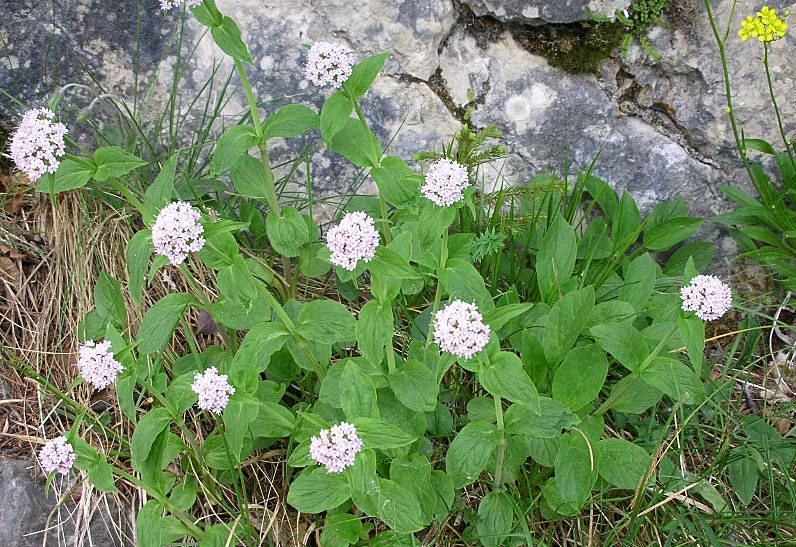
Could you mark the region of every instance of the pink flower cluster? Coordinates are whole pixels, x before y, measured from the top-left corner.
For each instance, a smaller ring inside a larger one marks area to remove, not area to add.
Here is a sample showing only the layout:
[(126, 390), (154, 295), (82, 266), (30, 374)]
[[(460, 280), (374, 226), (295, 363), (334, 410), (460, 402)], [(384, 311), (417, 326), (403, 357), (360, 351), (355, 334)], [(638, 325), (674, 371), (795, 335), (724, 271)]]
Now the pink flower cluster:
[(205, 244), (204, 229), (200, 222), (200, 213), (187, 202), (173, 202), (163, 208), (158, 215), (152, 231), (152, 240), (158, 254), (166, 256), (172, 265), (181, 265), (187, 257), (189, 252), (199, 252)]
[(229, 384), (228, 375), (219, 375), (216, 367), (210, 367), (203, 373), (196, 373), (194, 377), (194, 382), (191, 387), (194, 392), (198, 395), (199, 399), (197, 404), (200, 409), (206, 410), (218, 414), (222, 413), (229, 402), (230, 395), (235, 394), (235, 388)]
[(681, 288), (680, 292), (682, 300), (682, 310), (688, 312), (693, 312), (700, 318), (706, 321), (711, 321), (721, 318), (732, 306), (732, 293), (730, 287), (714, 275), (696, 275), (687, 286)]
[(55, 173), (65, 152), (64, 145), (64, 137), (68, 131), (65, 125), (54, 121), (55, 114), (47, 109), (32, 109), (25, 113), (20, 124), (12, 136), (10, 146), (10, 155), (16, 166), (21, 171), (32, 181), (37, 181), (46, 173)]
[(357, 434), (355, 426), (344, 421), (326, 430), (321, 430), (318, 436), (311, 438), (310, 455), (313, 460), (326, 467), (327, 471), (331, 473), (338, 473), (355, 464), (356, 454), (363, 450), (363, 443)]
[(161, 8), (162, 10), (167, 11), (173, 8), (182, 6), (183, 4), (189, 7), (193, 7), (201, 4), (201, 0), (160, 0)]
[(339, 224), (329, 230), (326, 235), (327, 244), (331, 252), (330, 262), (351, 272), (355, 269), (359, 260), (369, 262), (375, 255), (380, 239), (373, 219), (363, 212), (352, 212), (345, 215)]
[(435, 341), (442, 350), (462, 358), (469, 359), (482, 350), (488, 343), (491, 331), (490, 327), (482, 322), (482, 316), (475, 304), (466, 303), (460, 300), (454, 300), (441, 310), (436, 313), (433, 324)]
[(75, 463), (76, 457), (74, 449), (67, 441), (65, 435), (49, 440), (39, 452), (39, 460), (43, 469), (48, 475), (57, 470), (61, 475), (66, 475)]
[(463, 199), (464, 197), (463, 191), (469, 184), (467, 168), (456, 162), (446, 158), (437, 161), (430, 166), (425, 177), (426, 182), (421, 188), (421, 193), (438, 206), (447, 207)]
[(355, 61), (352, 51), (344, 43), (318, 42), (312, 46), (308, 53), (305, 71), (306, 76), (314, 85), (323, 86), (331, 86), (339, 89), (351, 74)]
[(111, 350), (111, 341), (104, 341), (97, 343), (91, 340), (89, 340), (79, 348), (79, 357), (77, 365), (81, 375), (96, 390), (100, 390), (105, 388), (114, 383), (117, 377), (124, 369), (123, 365), (116, 360)]

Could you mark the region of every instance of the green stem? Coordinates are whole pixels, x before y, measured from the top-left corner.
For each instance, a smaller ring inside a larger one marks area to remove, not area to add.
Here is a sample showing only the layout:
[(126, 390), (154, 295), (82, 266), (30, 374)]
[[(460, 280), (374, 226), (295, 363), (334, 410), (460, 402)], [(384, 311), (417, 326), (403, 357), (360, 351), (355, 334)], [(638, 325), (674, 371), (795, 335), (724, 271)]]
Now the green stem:
[(389, 374), (391, 374), (396, 370), (395, 353), (393, 349), (393, 333), (391, 333), (389, 338), (389, 342), (385, 349), (387, 358), (388, 370)]
[[(430, 321), (429, 325), (426, 345), (428, 346), (432, 341), (433, 333), (431, 322), (439, 307), (441, 300), (441, 285), (438, 278), (437, 283)], [(444, 269), (448, 258), (448, 230), (447, 227), (443, 234), (442, 245), (440, 256), (440, 263), (438, 271)]]
[[(281, 218), (282, 212), (281, 207), (275, 188), (273, 171), (271, 167), (266, 143), (262, 131), (262, 124), (253, 90), (245, 66), (241, 61), (236, 59), (235, 65), (245, 91), (252, 119), (258, 139), (258, 145), (261, 155), (261, 160), (265, 169), (266, 176), (265, 193), (266, 200), (272, 212)], [(292, 279), (291, 274), (291, 265), (288, 257), (282, 256), (284, 278), (288, 283)], [(294, 295), (295, 287), (291, 284), (289, 288), (290, 296)]]
[(755, 185), (755, 178), (752, 172), (747, 157), (745, 144), (742, 141), (734, 114), (731, 87), (731, 83), (725, 46), (725, 42), (721, 38), (716, 22), (714, 12), (709, 0), (703, 0), (705, 6), (707, 11), (711, 28), (714, 35), (721, 58), (727, 106), (727, 110), (730, 121), (733, 134), (738, 151), (751, 182)]
[(494, 489), (499, 488), (502, 480), (503, 466), (507, 441), (506, 440), (502, 402), (501, 397), (495, 397), (494, 399), (497, 422), (497, 427), (500, 434), (500, 441), (498, 445), (498, 449), (493, 486)]
[(780, 112), (776, 98), (769, 62), (769, 49), (770, 45), (768, 42), (764, 42), (764, 56), (763, 61), (767, 78), (768, 87), (778, 124), (779, 130), (785, 146), (785, 149), (788, 155), (792, 165), (796, 166), (796, 162), (794, 160), (794, 156), (783, 125)]
[(143, 215), (145, 214), (144, 206), (142, 201), (135, 196), (132, 191), (114, 177), (111, 177), (109, 180), (113, 187), (119, 191), (131, 204)]

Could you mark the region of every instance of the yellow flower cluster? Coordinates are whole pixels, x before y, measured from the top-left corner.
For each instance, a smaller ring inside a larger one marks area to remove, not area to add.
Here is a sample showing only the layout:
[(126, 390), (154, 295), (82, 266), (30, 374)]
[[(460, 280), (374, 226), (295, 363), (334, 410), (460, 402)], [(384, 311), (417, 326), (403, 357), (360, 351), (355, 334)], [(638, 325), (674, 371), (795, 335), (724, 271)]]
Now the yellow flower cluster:
[(782, 38), (786, 35), (788, 26), (783, 19), (788, 16), (787, 11), (781, 19), (778, 15), (776, 9), (771, 9), (765, 5), (755, 16), (749, 15), (746, 20), (742, 21), (742, 28), (739, 32), (740, 38), (745, 41), (751, 38), (757, 37), (762, 42), (770, 42), (778, 40)]

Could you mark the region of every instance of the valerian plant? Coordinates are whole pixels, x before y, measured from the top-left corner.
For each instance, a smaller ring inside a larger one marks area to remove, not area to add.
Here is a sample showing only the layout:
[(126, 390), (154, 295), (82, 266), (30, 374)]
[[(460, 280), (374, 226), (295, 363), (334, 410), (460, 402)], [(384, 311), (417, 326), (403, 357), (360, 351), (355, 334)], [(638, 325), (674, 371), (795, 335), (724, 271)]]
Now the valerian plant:
[[(400, 157), (386, 155), (360, 103), (386, 62), (387, 53), (360, 59), (342, 44), (324, 43), (309, 50), (307, 78), (332, 88), (320, 111), (293, 103), (263, 116), (247, 75), (252, 59), (235, 21), (219, 12), (213, 0), (189, 3), (191, 12), (234, 63), (250, 106), (248, 119), (226, 130), (211, 153), (211, 177), (231, 181), (246, 207), (265, 217), (261, 222), (247, 221), (199, 192), (192, 203), (175, 200), (180, 164), (179, 152), (161, 162), (159, 175), (139, 193), (126, 183), (146, 162), (119, 147), (101, 147), (89, 155), (64, 154), (57, 143), (65, 132), (48, 112), (34, 114), (44, 133), (29, 140), (37, 151), (52, 141), (51, 155), (34, 153), (44, 163), (16, 161), (40, 174), (38, 190), (54, 194), (94, 183), (110, 183), (138, 212), (144, 226), (128, 245), (126, 285), (104, 273), (96, 283), (95, 307), (81, 322), (80, 376), (96, 390), (114, 384), (120, 412), (134, 425), (132, 439), (119, 438), (118, 454), (98, 449), (80, 438), (81, 427), (101, 424), (88, 410), (76, 418), (72, 429), (43, 448), (40, 463), (48, 474), (83, 470), (97, 490), (114, 491), (119, 480), (141, 487), (149, 498), (138, 514), (137, 537), (141, 546), (160, 546), (189, 536), (208, 546), (256, 542), (245, 493), (252, 480), (244, 463), (259, 451), (277, 444), (287, 452), (287, 503), (300, 513), (325, 514), (324, 544), (345, 546), (363, 541), (413, 545), (413, 534), (443, 520), (460, 506), (461, 490), (481, 481), (485, 490), (471, 535), (487, 546), (519, 543), (526, 513), (512, 500), (515, 492), (540, 499), (543, 519), (576, 515), (597, 490), (643, 490), (655, 480), (650, 452), (605, 425), (618, 416), (644, 413), (665, 400), (671, 413), (705, 403), (705, 321), (719, 318), (732, 306), (730, 289), (715, 277), (697, 274), (711, 259), (704, 243), (682, 243), (695, 234), (702, 221), (689, 216), (681, 199), (663, 203), (644, 218), (628, 192), (620, 197), (589, 169), (573, 182), (544, 174), (518, 187), (489, 192), (481, 185), (479, 165), (497, 149), (480, 150), (496, 131), (477, 132), (465, 126), (441, 154), (423, 153), (425, 176)], [(324, 234), (312, 214), (280, 204), (269, 158), (269, 139), (298, 137), (319, 130), (326, 147), (370, 174), (379, 196), (353, 202)], [(140, 307), (149, 282), (163, 269), (179, 269), (191, 290), (166, 295), (146, 310), (136, 331), (130, 326), (123, 291)], [(209, 344), (201, 345), (185, 314), (200, 309), (219, 329)], [(340, 298), (308, 298), (302, 284), (313, 278), (332, 279)], [(200, 497), (227, 520), (198, 520), (193, 513)], [(374, 539), (362, 521), (369, 517), (387, 529)], [(176, 356), (171, 343), (176, 335), (185, 341), (190, 353)], [(243, 244), (258, 230), (267, 239), (268, 247)], [(211, 271), (209, 292), (198, 280), (199, 271)], [(520, 480), (524, 469), (534, 469), (533, 480)], [(235, 490), (235, 503), (223, 491)]]

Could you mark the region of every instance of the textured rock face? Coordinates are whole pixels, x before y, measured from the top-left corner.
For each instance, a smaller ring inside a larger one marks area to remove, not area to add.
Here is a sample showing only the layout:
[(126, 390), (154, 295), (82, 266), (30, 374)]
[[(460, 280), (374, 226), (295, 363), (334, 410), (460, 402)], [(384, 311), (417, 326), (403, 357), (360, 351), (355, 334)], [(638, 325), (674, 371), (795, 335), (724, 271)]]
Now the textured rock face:
[(516, 21), (539, 24), (548, 23), (569, 23), (586, 20), (593, 14), (612, 17), (616, 10), (624, 10), (631, 4), (631, 0), (550, 0), (546, 1), (536, 0), (463, 0), (463, 4), (470, 6), (476, 14), (492, 16), (502, 21)]
[[(577, 31), (593, 12), (609, 15), (628, 6), (629, 1), (363, 0), (354, 12), (345, 0), (218, 0), (219, 8), (239, 22), (255, 60), (250, 74), (266, 114), (286, 102), (305, 102), (319, 107), (330, 91), (314, 88), (303, 78), (304, 45), (321, 40), (343, 40), (362, 56), (385, 50), (392, 52), (384, 73), (366, 99), (365, 110), (383, 142), (393, 139), (389, 152), (409, 159), (417, 151), (447, 142), (461, 122), (465, 103), (474, 108), (473, 122), (480, 126), (495, 123), (504, 131), (511, 156), (503, 173), (509, 183), (521, 183), (542, 169), (563, 170), (568, 157), (571, 172), (584, 167), (602, 150), (595, 172), (619, 188), (629, 189), (646, 207), (666, 197), (684, 196), (696, 213), (711, 214), (726, 207), (718, 188), (727, 183), (743, 183), (726, 115), (721, 66), (701, 1), (681, 0), (671, 29), (655, 28), (650, 40), (664, 58), (657, 62), (635, 45), (624, 58), (618, 51), (603, 61), (595, 74), (569, 74), (531, 44), (523, 29), (535, 32), (547, 25)], [(0, 31), (11, 55), (1, 56), (0, 86), (30, 100), (78, 77), (77, 59), (92, 65), (104, 86), (121, 96), (131, 96), (136, 46), (135, 14), (130, 7), (94, 0), (56, 0), (57, 8), (0, 0), (13, 15), (0, 21)], [(742, 42), (735, 37), (741, 16), (760, 8), (753, 0), (739, 1), (728, 44), (737, 115), (747, 135), (778, 141), (760, 61), (760, 43)], [(155, 99), (166, 97), (174, 56), (172, 34), (179, 19), (176, 13), (161, 14), (156, 0), (148, 0), (141, 8), (144, 39), (140, 53), (142, 67), (155, 67), (161, 57), (166, 58), (158, 77), (149, 76), (156, 86)], [(313, 164), (317, 193), (327, 195), (356, 186), (356, 171), (340, 158), (323, 151), (317, 134), (306, 141), (314, 149)], [(773, 45), (772, 65), (778, 93), (789, 129), (795, 121), (794, 35)], [(186, 96), (199, 89), (219, 60), (224, 74), (232, 68), (208, 38), (204, 38), (187, 68)], [(235, 93), (224, 112), (234, 119), (246, 110), (245, 100), (234, 79)], [(290, 141), (273, 143), (275, 159), (290, 157), (301, 145)], [(189, 16), (186, 25), (186, 49), (200, 38), (203, 28)], [(717, 15), (722, 28), (729, 14), (730, 1), (717, 3)], [(796, 2), (773, 2), (780, 9), (796, 9)], [(301, 169), (296, 184), (303, 185)]]
[[(3, 495), (3, 502), (0, 506), (0, 545), (11, 547), (40, 547), (44, 545), (76, 545), (133, 546), (128, 526), (120, 521), (120, 514), (110, 515), (107, 505), (100, 500), (93, 500), (95, 506), (78, 509), (74, 503), (69, 502), (60, 508), (56, 508), (57, 498), (54, 492), (50, 491), (49, 497), (45, 496), (44, 481), (34, 481), (31, 477), (32, 462), (0, 458), (0, 491)], [(80, 495), (82, 489), (78, 488), (76, 495)]]

